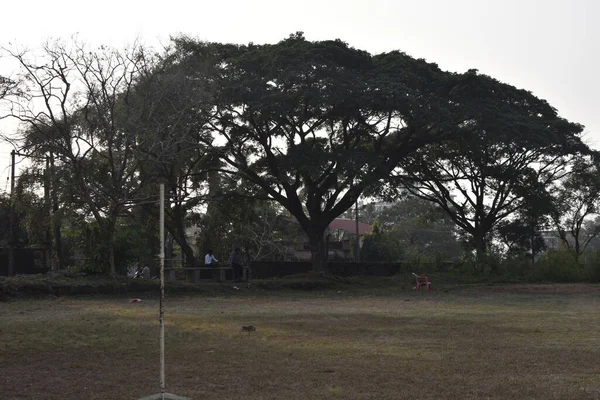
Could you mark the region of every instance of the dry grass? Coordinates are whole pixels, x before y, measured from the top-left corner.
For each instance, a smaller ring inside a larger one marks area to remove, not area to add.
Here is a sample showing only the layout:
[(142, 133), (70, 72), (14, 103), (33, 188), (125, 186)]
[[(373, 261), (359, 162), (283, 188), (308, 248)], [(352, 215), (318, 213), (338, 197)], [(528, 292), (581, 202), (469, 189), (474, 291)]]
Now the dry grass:
[[(335, 293), (272, 295), (241, 290), (227, 297), (168, 297), (167, 302), (167, 391), (197, 399), (393, 399), (416, 398), (447, 399), (600, 399), (600, 287), (587, 285), (555, 290), (526, 290), (514, 287), (437, 291), (426, 297), (405, 290), (396, 296), (358, 297)], [(132, 399), (158, 392), (158, 300), (152, 299), (130, 305), (125, 298), (92, 298), (17, 301), (0, 304), (0, 394), (9, 399)], [(256, 332), (241, 332), (241, 325), (256, 325)]]

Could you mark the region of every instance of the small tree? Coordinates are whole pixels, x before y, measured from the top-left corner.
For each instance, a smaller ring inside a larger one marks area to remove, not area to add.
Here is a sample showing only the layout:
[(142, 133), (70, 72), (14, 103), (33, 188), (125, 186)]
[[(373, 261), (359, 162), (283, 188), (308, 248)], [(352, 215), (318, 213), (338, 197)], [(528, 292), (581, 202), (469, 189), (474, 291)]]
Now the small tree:
[(581, 256), (591, 241), (600, 234), (600, 225), (589, 225), (588, 230), (585, 225), (600, 214), (600, 170), (595, 160), (581, 156), (574, 164), (572, 172), (554, 192), (555, 209), (552, 215), (552, 221), (557, 233), (564, 245), (574, 253), (578, 263)]
[(366, 234), (363, 240), (363, 245), (361, 249), (361, 258), (363, 261), (376, 262), (398, 262), (402, 260), (404, 255), (403, 249), (399, 245), (400, 239), (398, 234), (393, 230), (386, 230), (377, 220), (372, 227), (372, 233)]

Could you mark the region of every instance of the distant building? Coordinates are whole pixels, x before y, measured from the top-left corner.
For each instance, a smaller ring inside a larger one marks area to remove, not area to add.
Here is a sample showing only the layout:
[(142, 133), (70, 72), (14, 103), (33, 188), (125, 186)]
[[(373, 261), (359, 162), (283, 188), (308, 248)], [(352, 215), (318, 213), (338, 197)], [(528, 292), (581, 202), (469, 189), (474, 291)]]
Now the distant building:
[(539, 232), (544, 241), (545, 244), (547, 249), (558, 249), (562, 246), (562, 241), (559, 236), (557, 231), (553, 231), (547, 230), (549, 231), (541, 231)]
[[(548, 230), (546, 231), (541, 231), (539, 232), (548, 250), (551, 249), (559, 249), (563, 246), (563, 242), (556, 230)], [(600, 249), (600, 237), (598, 236), (590, 240), (585, 249), (585, 251), (594, 251)], [(569, 244), (574, 246), (574, 238), (570, 233), (567, 238)], [(582, 245), (585, 244), (586, 237), (580, 241)]]
[(380, 212), (393, 206), (396, 203), (390, 202), (384, 202), (383, 201), (379, 202), (369, 203), (368, 205), (372, 206), (374, 211), (376, 212)]
[[(327, 245), (328, 247), (328, 256), (329, 260), (352, 260), (351, 247), (351, 239), (343, 239), (338, 241), (329, 240)], [(356, 220), (344, 218), (337, 218), (331, 222), (328, 228), (330, 232), (334, 230), (340, 230), (348, 232), (352, 234), (356, 234)], [(301, 260), (311, 260), (311, 250), (310, 245), (306, 242), (302, 243), (290, 243), (288, 247), (291, 251), (296, 259)], [(372, 228), (370, 224), (359, 222), (358, 228), (359, 237), (371, 232)], [(289, 217), (287, 221), (297, 223), (297, 219)], [(362, 247), (362, 237), (360, 243)]]
[[(353, 219), (337, 218), (329, 224), (329, 229), (331, 230), (336, 229), (340, 229), (346, 231), (350, 233), (356, 233), (356, 220)], [(358, 231), (359, 235), (363, 235), (371, 232), (372, 228), (370, 224), (359, 222), (358, 227)]]

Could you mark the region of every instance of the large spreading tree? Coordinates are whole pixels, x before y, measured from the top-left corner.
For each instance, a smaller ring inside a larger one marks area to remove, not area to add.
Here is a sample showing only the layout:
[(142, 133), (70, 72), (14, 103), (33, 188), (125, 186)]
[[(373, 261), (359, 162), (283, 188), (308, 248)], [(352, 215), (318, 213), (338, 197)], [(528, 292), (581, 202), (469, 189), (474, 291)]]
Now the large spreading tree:
[(455, 107), (450, 114), (462, 121), (451, 141), (430, 144), (421, 148), (405, 157), (400, 168), (391, 175), (389, 190), (393, 193), (406, 189), (414, 195), (437, 204), (449, 214), (457, 225), (472, 238), (472, 245), (479, 257), (487, 251), (487, 238), (500, 221), (529, 206), (533, 193), (544, 189), (567, 174), (575, 154), (591, 152), (581, 139), (582, 126), (565, 120), (545, 101), (524, 90), (519, 89), (472, 70), (464, 74), (454, 74), (455, 83), (449, 94), (449, 100)]
[(178, 43), (180, 50), (189, 57), (212, 60), (214, 95), (210, 128), (213, 133), (212, 140), (206, 144), (217, 150), (227, 166), (223, 172), (238, 175), (251, 182), (292, 214), (306, 233), (312, 249), (314, 271), (326, 270), (326, 245), (324, 233), (331, 221), (351, 207), (369, 186), (388, 176), (406, 156), (426, 144), (448, 137), (454, 130), (452, 121), (443, 117), (448, 104), (444, 97), (448, 90), (446, 76), (437, 66), (396, 51), (373, 56), (366, 52), (355, 49), (338, 40), (314, 42), (307, 41), (300, 33), (276, 44), (238, 46), (203, 43), (181, 38)]

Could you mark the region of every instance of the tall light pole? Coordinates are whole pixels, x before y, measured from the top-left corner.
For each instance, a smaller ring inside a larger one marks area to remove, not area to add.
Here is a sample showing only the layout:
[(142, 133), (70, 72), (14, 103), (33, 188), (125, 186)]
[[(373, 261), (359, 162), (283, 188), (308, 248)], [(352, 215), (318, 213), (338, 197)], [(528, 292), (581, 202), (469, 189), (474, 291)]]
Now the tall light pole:
[(165, 393), (165, 336), (164, 313), (165, 284), (164, 283), (164, 268), (165, 254), (164, 250), (165, 246), (164, 237), (164, 206), (165, 200), (164, 183), (160, 183), (160, 226), (159, 230), (160, 240), (160, 250), (159, 254), (160, 262), (160, 313), (159, 311), (160, 329), (159, 339), (160, 343), (160, 393), (153, 395), (141, 398), (138, 400), (163, 400), (167, 399), (176, 400), (190, 400), (189, 398), (183, 397), (168, 393)]

